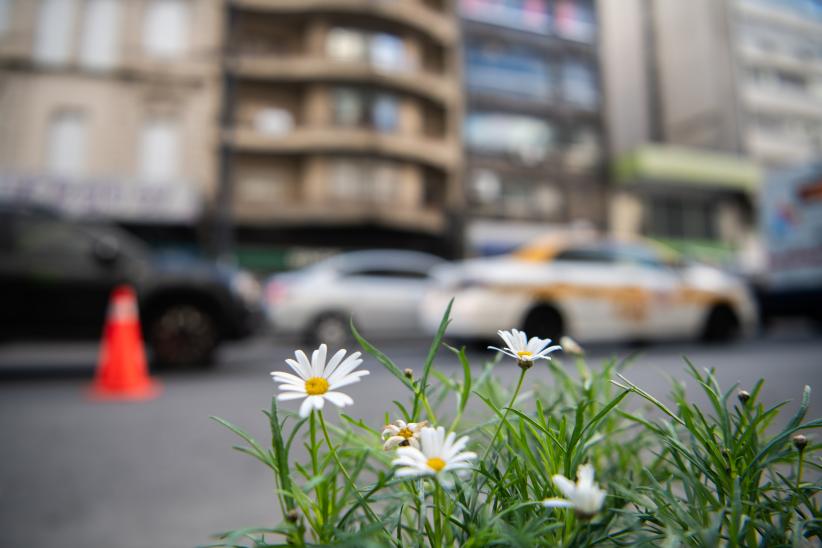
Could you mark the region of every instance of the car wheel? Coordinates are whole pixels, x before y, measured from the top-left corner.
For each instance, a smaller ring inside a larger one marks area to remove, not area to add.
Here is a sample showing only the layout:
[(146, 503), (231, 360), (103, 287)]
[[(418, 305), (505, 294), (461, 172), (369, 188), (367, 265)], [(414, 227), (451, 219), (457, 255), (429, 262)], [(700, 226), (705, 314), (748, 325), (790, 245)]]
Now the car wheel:
[(716, 343), (723, 342), (728, 342), (736, 338), (740, 332), (740, 322), (734, 311), (728, 305), (719, 305), (712, 308), (708, 315), (703, 332), (703, 340)]
[(162, 367), (185, 368), (205, 368), (214, 364), (214, 353), (219, 341), (217, 325), (214, 317), (200, 306), (189, 304), (173, 304), (160, 310), (149, 323), (147, 337), (152, 348), (154, 365)]
[(542, 338), (549, 338), (555, 342), (559, 340), (563, 333), (563, 324), (562, 317), (556, 309), (548, 305), (541, 305), (531, 310), (527, 315), (522, 328), (529, 337), (536, 336)]
[(324, 343), (331, 347), (339, 348), (345, 345), (350, 339), (350, 334), (348, 324), (342, 316), (337, 314), (324, 314), (317, 318), (313, 325), (310, 335), (311, 341), (317, 344)]

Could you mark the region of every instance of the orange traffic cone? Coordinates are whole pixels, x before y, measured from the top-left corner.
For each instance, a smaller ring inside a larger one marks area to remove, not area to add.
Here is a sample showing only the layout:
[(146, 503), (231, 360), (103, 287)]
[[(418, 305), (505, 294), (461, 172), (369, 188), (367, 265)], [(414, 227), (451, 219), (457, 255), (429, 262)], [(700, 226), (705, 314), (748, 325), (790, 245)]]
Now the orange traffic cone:
[(96, 375), (91, 391), (92, 399), (115, 400), (144, 400), (153, 398), (159, 394), (161, 386), (149, 377), (147, 364), (138, 316), (138, 309), (134, 291), (130, 286), (122, 285), (115, 288), (111, 296)]

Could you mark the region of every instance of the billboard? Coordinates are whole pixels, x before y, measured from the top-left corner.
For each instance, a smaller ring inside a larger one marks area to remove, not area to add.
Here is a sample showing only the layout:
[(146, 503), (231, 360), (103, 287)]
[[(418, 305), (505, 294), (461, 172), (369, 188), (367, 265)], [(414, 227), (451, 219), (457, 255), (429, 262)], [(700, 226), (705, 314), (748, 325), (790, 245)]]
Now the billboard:
[(797, 168), (769, 174), (763, 186), (761, 209), (761, 220), (767, 255), (768, 270), (767, 275), (770, 286), (775, 289), (786, 289), (822, 287), (822, 162)]

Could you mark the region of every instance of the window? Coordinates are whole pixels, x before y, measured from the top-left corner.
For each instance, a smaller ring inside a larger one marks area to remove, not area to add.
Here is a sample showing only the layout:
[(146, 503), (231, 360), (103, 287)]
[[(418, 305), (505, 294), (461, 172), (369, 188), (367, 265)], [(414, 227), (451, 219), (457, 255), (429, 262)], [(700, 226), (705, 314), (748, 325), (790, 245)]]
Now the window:
[(341, 28), (334, 28), (329, 31), (326, 40), (326, 52), (331, 58), (344, 61), (365, 61), (367, 54), (366, 36), (361, 32), (353, 29)]
[(148, 5), (144, 20), (143, 33), (143, 45), (146, 52), (153, 57), (172, 58), (182, 56), (187, 46), (188, 20), (189, 16), (188, 5), (185, 0), (152, 0)]
[(551, 27), (551, 19), (547, 0), (460, 0), (460, 11), (466, 18), (527, 31), (547, 34)]
[(345, 277), (352, 277), (361, 276), (387, 278), (398, 279), (411, 279), (422, 280), (428, 278), (428, 274), (426, 272), (414, 270), (407, 270), (387, 268), (372, 268), (368, 269), (356, 270), (345, 273)]
[(545, 99), (550, 96), (552, 80), (548, 63), (537, 55), (525, 49), (488, 43), (469, 43), (466, 52), (466, 78), (468, 86), (472, 89), (480, 91), (501, 92), (514, 95)]
[(107, 69), (113, 67), (116, 62), (118, 52), (119, 16), (120, 0), (87, 0), (81, 47), (81, 61), (84, 66), (93, 69)]
[(563, 92), (563, 97), (565, 101), (585, 108), (595, 108), (599, 101), (599, 96), (594, 72), (592, 67), (586, 63), (575, 61), (568, 61), (563, 64), (562, 84)]
[(601, 155), (600, 141), (598, 135), (594, 129), (583, 127), (576, 127), (570, 134), (570, 138), (565, 151), (565, 159), (566, 167), (572, 170), (585, 170), (593, 168), (599, 163)]
[(469, 182), (469, 198), (473, 206), (482, 212), (490, 214), (503, 214), (507, 216), (534, 217), (544, 218), (556, 215), (561, 211), (563, 200), (561, 191), (554, 185), (547, 181), (537, 181), (514, 177), (502, 177), (494, 171), (482, 169), (472, 173)]
[(10, 24), (12, 12), (12, 0), (0, 0), (0, 35), (4, 34), (4, 33), (10, 29)]
[(610, 263), (614, 262), (614, 256), (613, 252), (605, 247), (581, 247), (577, 248), (569, 248), (557, 254), (552, 260), (557, 261), (569, 261), (595, 263)]
[(398, 102), (395, 96), (385, 93), (377, 93), (373, 99), (371, 112), (373, 126), (380, 132), (386, 133), (396, 131), (398, 123), (399, 113), (399, 109)]
[(403, 40), (398, 36), (386, 33), (373, 33), (357, 29), (337, 27), (330, 30), (326, 39), (326, 52), (330, 58), (341, 61), (370, 63), (375, 68), (388, 71), (400, 71), (409, 69), (410, 65)]
[(288, 134), (294, 127), (295, 123), (293, 114), (285, 109), (270, 107), (265, 107), (260, 109), (254, 114), (253, 123), (257, 132), (263, 135), (274, 137), (279, 137)]
[(596, 34), (596, 27), (594, 9), (590, 0), (557, 0), (555, 9), (556, 29), (559, 35), (569, 39), (585, 42), (589, 42), (593, 40)]
[(58, 112), (51, 118), (48, 129), (47, 162), (48, 169), (55, 174), (73, 176), (81, 175), (85, 172), (86, 160), (86, 118), (83, 112), (69, 110)]
[(147, 121), (143, 128), (140, 140), (139, 159), (139, 176), (145, 180), (167, 182), (178, 176), (178, 159), (179, 149), (177, 123), (173, 120), (165, 119), (154, 119)]
[(615, 245), (614, 250), (617, 259), (621, 262), (633, 264), (637, 264), (659, 268), (664, 268), (668, 266), (663, 260), (659, 253), (652, 249), (641, 245)]
[(712, 202), (665, 197), (655, 197), (650, 200), (647, 222), (647, 233), (654, 236), (664, 237), (702, 239), (709, 240), (718, 238), (716, 222), (715, 206)]
[(374, 203), (392, 203), (396, 198), (398, 189), (400, 185), (400, 173), (395, 164), (388, 162), (357, 160), (338, 160), (331, 163), (330, 194), (331, 198), (347, 202)]
[(553, 151), (555, 138), (553, 126), (544, 120), (528, 116), (499, 113), (479, 113), (475, 112), (469, 114), (466, 118), (464, 127), (465, 139), (470, 148), (481, 152), (511, 154), (525, 164), (535, 164), (544, 160), (549, 152)]
[(361, 89), (341, 87), (335, 89), (333, 98), (334, 120), (336, 125), (344, 127), (357, 127), (372, 128), (380, 132), (392, 132), (397, 129), (399, 118), (399, 103), (395, 95), (379, 92), (375, 93)]
[(372, 36), (370, 43), (370, 61), (373, 66), (383, 70), (392, 71), (401, 71), (408, 68), (408, 61), (406, 57), (403, 41), (399, 37), (384, 33), (378, 33)]
[(70, 58), (76, 12), (76, 0), (41, 0), (35, 40), (34, 58), (41, 63), (51, 65), (58, 65), (66, 63)]

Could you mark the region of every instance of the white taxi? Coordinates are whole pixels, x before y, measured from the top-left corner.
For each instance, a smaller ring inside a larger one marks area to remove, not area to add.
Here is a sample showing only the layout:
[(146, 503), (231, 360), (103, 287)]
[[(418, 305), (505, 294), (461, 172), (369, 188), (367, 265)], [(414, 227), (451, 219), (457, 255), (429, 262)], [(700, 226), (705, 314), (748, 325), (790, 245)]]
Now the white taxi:
[(726, 341), (754, 329), (757, 319), (754, 301), (745, 283), (739, 278), (707, 265), (684, 262), (672, 252), (644, 241), (622, 242), (595, 237), (546, 237), (505, 256), (470, 260), (439, 267), (432, 272), (437, 282), (426, 294), (421, 304), (421, 320), (427, 331), (435, 332), (450, 298), (454, 298), (449, 334), (456, 337), (479, 340), (495, 338), (498, 329), (521, 328), (529, 334), (557, 340), (561, 335), (569, 335), (581, 341), (599, 341), (698, 338), (713, 341)]

